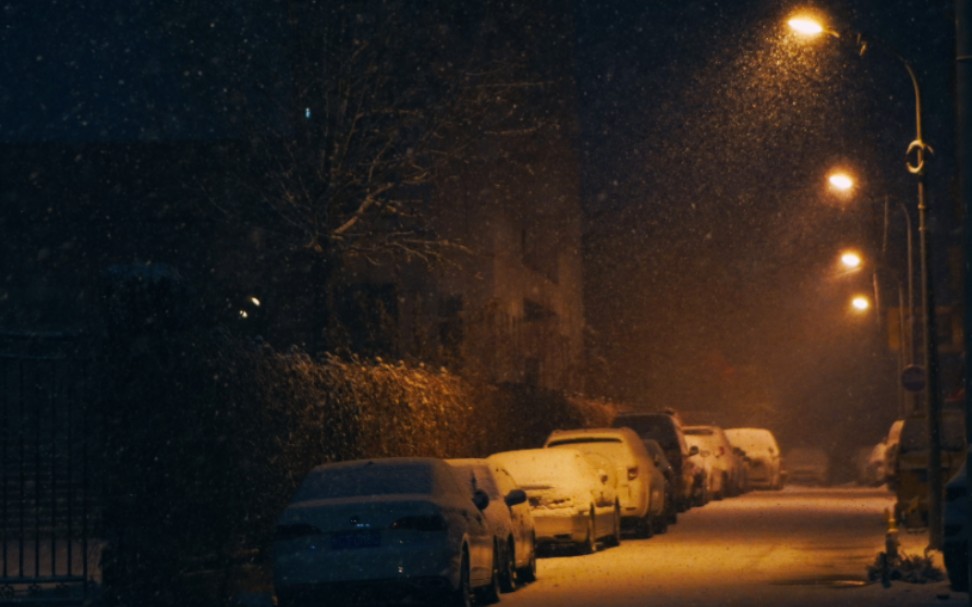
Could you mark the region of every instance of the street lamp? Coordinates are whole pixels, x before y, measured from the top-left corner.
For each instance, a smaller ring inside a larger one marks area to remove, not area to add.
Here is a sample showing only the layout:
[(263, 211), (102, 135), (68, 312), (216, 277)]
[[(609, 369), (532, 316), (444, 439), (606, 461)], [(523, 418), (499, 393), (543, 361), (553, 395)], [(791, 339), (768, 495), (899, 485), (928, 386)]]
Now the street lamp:
[[(929, 451), (928, 470), (929, 492), (929, 548), (940, 549), (942, 544), (942, 497), (943, 483), (941, 466), (940, 399), (938, 381), (938, 360), (937, 356), (935, 307), (932, 281), (930, 273), (930, 240), (928, 234), (927, 207), (925, 189), (926, 155), (932, 154), (932, 149), (923, 138), (921, 92), (917, 76), (911, 63), (894, 50), (882, 45), (874, 46), (897, 60), (904, 68), (911, 82), (915, 100), (915, 138), (907, 147), (905, 164), (908, 172), (917, 178), (917, 191), (921, 282), (921, 294), (923, 314), (923, 352), (926, 382), (926, 410), (928, 426)], [(820, 21), (810, 16), (800, 15), (789, 20), (788, 25), (791, 30), (803, 36), (818, 36), (824, 33), (841, 40), (848, 40), (837, 32), (826, 28)], [(862, 57), (870, 46), (861, 33), (854, 33), (852, 37), (855, 48)]]
[(861, 295), (855, 295), (851, 300), (851, 306), (854, 311), (859, 313), (863, 313), (867, 311), (871, 308), (871, 303), (867, 296)]
[(861, 255), (857, 251), (851, 250), (847, 250), (842, 253), (840, 257), (841, 266), (848, 270), (859, 270), (863, 262)]
[(831, 188), (836, 191), (842, 193), (849, 193), (854, 189), (855, 181), (851, 175), (841, 170), (837, 170), (829, 174), (827, 177), (828, 182)]

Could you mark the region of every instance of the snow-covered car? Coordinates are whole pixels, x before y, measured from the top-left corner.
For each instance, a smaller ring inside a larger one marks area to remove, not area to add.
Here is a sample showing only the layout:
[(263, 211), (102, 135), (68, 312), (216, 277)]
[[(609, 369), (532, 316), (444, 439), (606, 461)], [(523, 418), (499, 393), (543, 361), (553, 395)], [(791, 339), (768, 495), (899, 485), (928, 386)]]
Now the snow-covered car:
[(967, 593), (969, 587), (968, 566), (968, 556), (967, 501), (968, 483), (966, 465), (963, 461), (958, 471), (945, 485), (943, 528), (943, 542), (942, 549), (944, 561), (950, 584), (953, 590)]
[(487, 601), (497, 600), (499, 585), (493, 536), (483, 511), (489, 504), (489, 495), (458, 483), (454, 469), (439, 458), (381, 458), (320, 465), (310, 471), (277, 521), (273, 553), (274, 589), (279, 607), (312, 603), (323, 604), (361, 595), (376, 598), (401, 598), (410, 596), (443, 604), (465, 606), (476, 593)]
[(703, 436), (686, 434), (686, 440), (690, 447), (695, 446), (699, 451), (694, 457), (702, 471), (701, 480), (697, 481), (703, 484), (702, 492), (705, 497), (702, 501), (706, 502), (713, 499), (719, 500), (726, 496), (727, 478), (725, 472), (719, 468), (711, 451)]
[(586, 453), (594, 453), (606, 457), (617, 478), (617, 495), (620, 503), (623, 528), (632, 529), (637, 537), (648, 537), (655, 532), (664, 532), (667, 527), (667, 520), (664, 515), (665, 493), (665, 480), (663, 474), (656, 467), (641, 438), (631, 428), (589, 428), (585, 429), (553, 430), (544, 443), (545, 448), (573, 448)]
[(897, 419), (892, 423), (886, 436), (883, 441), (884, 445), (884, 482), (888, 482), (889, 488), (893, 489), (897, 480), (898, 456), (900, 448), (901, 435), (904, 424), (904, 419)]
[(707, 475), (709, 482), (709, 494), (714, 499), (720, 499), (741, 493), (741, 480), (742, 474), (739, 468), (740, 462), (735, 453), (732, 445), (721, 428), (717, 426), (707, 425), (695, 425), (683, 427), (689, 445), (697, 445), (700, 451), (707, 470)]
[(662, 446), (669, 462), (676, 472), (676, 483), (675, 487), (676, 501), (679, 511), (686, 511), (696, 500), (696, 482), (697, 472), (695, 464), (688, 458), (698, 451), (687, 444), (680, 420), (676, 413), (668, 410), (656, 412), (623, 412), (616, 416), (612, 423), (612, 427), (630, 427), (643, 439), (654, 439)]
[(784, 483), (782, 459), (780, 450), (774, 435), (770, 430), (763, 428), (729, 428), (724, 430), (727, 437), (732, 445), (743, 450), (748, 458), (747, 476), (749, 486), (754, 489), (781, 489)]
[(534, 523), (525, 491), (518, 487), (512, 477), (505, 469), (484, 458), (446, 459), (459, 473), (461, 482), (469, 483), (473, 490), (483, 490), (491, 499), (484, 511), (493, 533), (500, 562), (500, 583), (503, 592), (510, 592), (522, 583), (534, 581), (536, 577), (536, 548)]
[(665, 480), (666, 485), (664, 515), (668, 524), (676, 524), (678, 517), (678, 509), (675, 500), (675, 496), (674, 489), (676, 481), (675, 476), (675, 471), (668, 460), (663, 449), (657, 441), (653, 439), (647, 439), (642, 441), (652, 458), (656, 468), (662, 475)]
[(795, 484), (812, 485), (828, 485), (830, 478), (830, 457), (824, 449), (817, 447), (793, 447), (787, 453), (785, 457), (787, 472), (787, 481)]
[(886, 467), (887, 457), (887, 445), (883, 440), (869, 448), (865, 447), (860, 450), (857, 458), (858, 476), (858, 480), (859, 484), (864, 485), (877, 486), (883, 484), (887, 478), (887, 471)]
[[(901, 432), (897, 458), (894, 488), (896, 498), (895, 507), (895, 517), (900, 523), (909, 528), (925, 527), (928, 522), (929, 501), (928, 468), (928, 439), (927, 420), (923, 417), (916, 416), (906, 418)], [(964, 409), (946, 406), (941, 410), (940, 454), (943, 480), (955, 475), (965, 459), (966, 439), (964, 434), (965, 424)]]
[(500, 452), (489, 456), (490, 462), (505, 467), (528, 496), (535, 527), (537, 544), (542, 546), (573, 545), (582, 553), (596, 552), (599, 540), (616, 545), (620, 540), (621, 512), (609, 471), (596, 469), (580, 450), (565, 448), (551, 449), (539, 448)]

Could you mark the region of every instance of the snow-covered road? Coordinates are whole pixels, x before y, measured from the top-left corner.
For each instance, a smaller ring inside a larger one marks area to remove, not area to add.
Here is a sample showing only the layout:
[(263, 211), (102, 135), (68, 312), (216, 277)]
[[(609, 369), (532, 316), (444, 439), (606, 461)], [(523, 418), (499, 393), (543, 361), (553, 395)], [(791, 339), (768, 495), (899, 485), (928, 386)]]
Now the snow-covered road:
[[(950, 592), (946, 581), (915, 585), (896, 581), (887, 589), (879, 583), (865, 584), (867, 569), (884, 548), (886, 526), (885, 511), (893, 506), (893, 496), (885, 490), (857, 487), (817, 489), (791, 487), (778, 492), (755, 492), (686, 512), (667, 534), (644, 540), (627, 539), (619, 546), (586, 556), (559, 556), (540, 559), (537, 583), (503, 596), (500, 604), (512, 607), (608, 607), (781, 605), (786, 606), (968, 605), (968, 594)], [(901, 532), (902, 549), (909, 554), (922, 554), (927, 541), (927, 534)], [(937, 564), (941, 566), (940, 554), (932, 553)]]

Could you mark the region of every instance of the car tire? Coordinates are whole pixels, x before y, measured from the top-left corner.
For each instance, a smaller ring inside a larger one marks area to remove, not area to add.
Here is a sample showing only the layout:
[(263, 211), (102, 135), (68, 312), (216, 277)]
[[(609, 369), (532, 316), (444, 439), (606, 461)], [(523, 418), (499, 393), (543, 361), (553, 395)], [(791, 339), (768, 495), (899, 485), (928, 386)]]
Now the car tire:
[(597, 551), (597, 544), (595, 514), (594, 508), (591, 507), (589, 516), (587, 522), (587, 531), (585, 539), (578, 547), (579, 554), (591, 554)]
[(499, 602), (501, 590), (501, 577), (502, 573), (501, 568), (503, 564), (502, 554), (497, 544), (494, 544), (490, 580), (488, 584), (475, 592), (476, 604), (493, 604)]
[(968, 592), (969, 588), (968, 563), (966, 548), (963, 546), (960, 550), (948, 549), (944, 550), (944, 562), (948, 577), (950, 588), (956, 592)]
[(515, 545), (513, 538), (508, 538), (506, 550), (504, 552), (504, 557), (503, 567), (500, 573), (500, 590), (505, 593), (516, 590), (518, 578), (516, 563)]
[(641, 539), (646, 539), (652, 537), (653, 534), (654, 522), (650, 512), (645, 514), (645, 516), (637, 520), (635, 525), (634, 532), (635, 537)]
[(652, 531), (653, 535), (658, 535), (666, 533), (668, 529), (668, 520), (663, 511), (659, 515), (652, 518), (652, 522), (653, 526)]
[(616, 502), (615, 506), (612, 533), (607, 539), (606, 545), (610, 546), (618, 546), (621, 542), (621, 521), (620, 506)]
[(531, 539), (530, 559), (528, 565), (518, 570), (518, 581), (528, 583), (536, 580), (537, 562), (537, 548), (535, 538)]
[(473, 607), (474, 603), (472, 590), (471, 588), (469, 559), (467, 551), (464, 548), (460, 566), (460, 577), (458, 587), (450, 593), (445, 604), (449, 607)]

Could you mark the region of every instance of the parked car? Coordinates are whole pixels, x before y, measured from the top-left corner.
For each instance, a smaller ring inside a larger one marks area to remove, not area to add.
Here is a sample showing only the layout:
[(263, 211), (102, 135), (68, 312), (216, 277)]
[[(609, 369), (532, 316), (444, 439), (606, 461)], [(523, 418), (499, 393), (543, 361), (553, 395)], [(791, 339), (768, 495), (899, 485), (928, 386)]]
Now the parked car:
[(855, 458), (855, 462), (857, 470), (858, 484), (866, 486), (878, 486), (884, 483), (887, 477), (886, 462), (886, 452), (887, 448), (886, 444), (883, 440), (870, 447), (863, 447), (858, 450)]
[(585, 453), (596, 453), (608, 459), (617, 479), (617, 493), (620, 504), (623, 527), (633, 530), (637, 537), (648, 537), (655, 532), (662, 532), (667, 529), (667, 520), (664, 515), (665, 493), (665, 480), (663, 474), (656, 467), (653, 459), (639, 436), (629, 428), (595, 428), (589, 429), (555, 430), (549, 435), (544, 444), (547, 449), (565, 447), (577, 449)]
[[(916, 416), (906, 418), (901, 432), (896, 465), (897, 472), (894, 487), (896, 497), (895, 518), (908, 528), (926, 527), (928, 522), (929, 497), (928, 478), (928, 438), (927, 421), (925, 417)], [(955, 475), (965, 459), (965, 417), (963, 408), (946, 406), (941, 411), (940, 453), (943, 480)]]
[(612, 423), (612, 427), (630, 427), (643, 439), (655, 439), (665, 451), (666, 456), (676, 473), (675, 496), (679, 511), (684, 511), (691, 507), (695, 498), (696, 477), (697, 473), (695, 465), (688, 458), (698, 450), (688, 447), (680, 422), (675, 412), (664, 411), (660, 412), (625, 412), (616, 416)]
[(492, 534), (483, 511), (490, 505), (487, 493), (459, 484), (453, 469), (445, 461), (433, 458), (382, 458), (326, 464), (316, 467), (306, 477), (277, 522), (273, 553), (274, 589), (279, 607), (311, 603), (324, 604), (348, 595), (398, 599), (409, 596), (448, 605), (467, 606), (474, 592), (488, 602), (496, 600), (498, 591), (498, 569)]
[(740, 461), (737, 457), (733, 447), (721, 427), (710, 425), (692, 425), (683, 428), (690, 445), (697, 444), (704, 458), (709, 471), (708, 476), (710, 480), (710, 495), (715, 499), (738, 495), (741, 491), (741, 479), (743, 475), (740, 469)]
[(665, 509), (664, 507), (665, 518), (668, 524), (676, 524), (678, 517), (678, 509), (676, 504), (674, 488), (676, 482), (675, 471), (668, 460), (663, 449), (657, 441), (653, 439), (645, 439), (643, 442), (650, 455), (652, 456), (655, 466), (664, 476), (666, 485), (665, 498)]
[(944, 502), (943, 531), (943, 544), (942, 549), (944, 561), (951, 588), (956, 591), (967, 592), (969, 588), (968, 565), (968, 555), (967, 500), (968, 484), (966, 464), (964, 460), (955, 475), (946, 483)]
[(787, 471), (787, 482), (808, 485), (828, 485), (830, 478), (830, 457), (824, 449), (817, 447), (793, 447), (787, 453), (785, 459)]
[(892, 423), (884, 440), (884, 467), (885, 475), (884, 482), (888, 483), (889, 489), (894, 490), (897, 481), (898, 459), (900, 448), (901, 435), (904, 424), (904, 419), (897, 419)]
[(755, 489), (781, 489), (784, 484), (783, 464), (779, 447), (774, 435), (770, 430), (763, 428), (730, 428), (724, 430), (732, 445), (743, 450), (748, 460), (747, 474), (749, 486)]
[(611, 482), (611, 473), (604, 469), (596, 469), (580, 450), (566, 448), (550, 449), (541, 448), (500, 452), (489, 456), (489, 461), (508, 470), (528, 497), (535, 526), (537, 545), (546, 547), (573, 545), (581, 553), (596, 552), (599, 540), (614, 545), (620, 541), (621, 527), (620, 505)]
[(484, 512), (492, 530), (500, 559), (500, 582), (503, 592), (510, 592), (519, 585), (536, 579), (536, 547), (534, 523), (525, 491), (518, 487), (506, 469), (483, 458), (464, 459), (450, 459), (446, 461), (460, 472), (460, 481), (469, 483), (473, 491), (482, 490), (489, 496), (490, 501)]
[(706, 502), (713, 499), (720, 500), (725, 496), (728, 482), (724, 471), (720, 469), (711, 450), (702, 436), (686, 434), (686, 441), (690, 447), (695, 446), (699, 451), (696, 457), (702, 472), (701, 481)]

